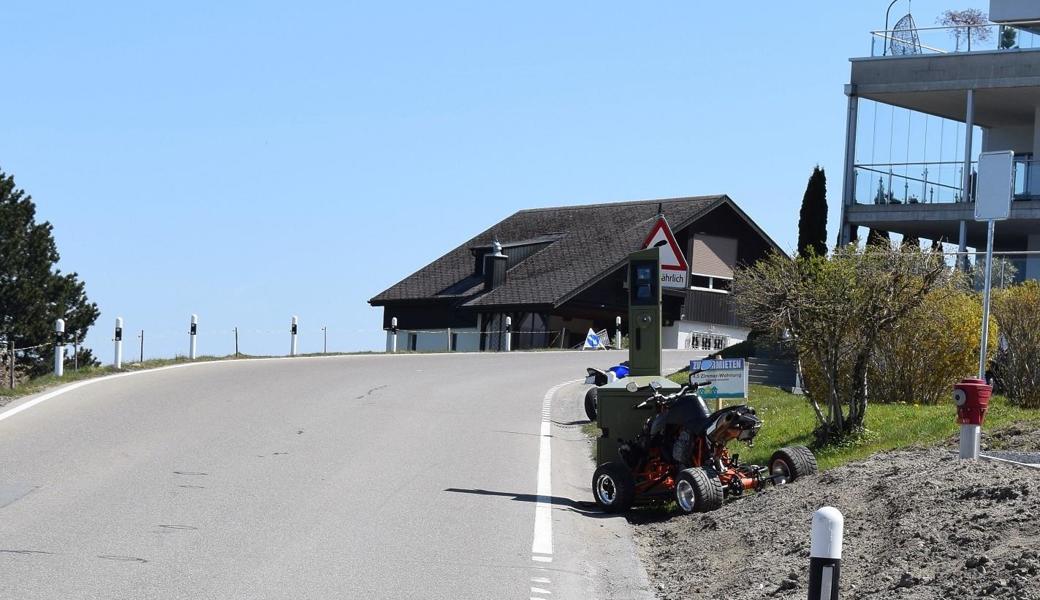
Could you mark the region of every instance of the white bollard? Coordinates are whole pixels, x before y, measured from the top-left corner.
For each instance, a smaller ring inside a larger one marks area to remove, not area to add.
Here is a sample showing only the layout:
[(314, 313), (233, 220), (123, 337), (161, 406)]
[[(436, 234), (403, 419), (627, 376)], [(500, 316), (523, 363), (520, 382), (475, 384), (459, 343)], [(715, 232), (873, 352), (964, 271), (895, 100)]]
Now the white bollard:
[(291, 321), (291, 345), (290, 356), (297, 356), (297, 345), (298, 323), (298, 317), (294, 315)]
[(197, 327), (198, 319), (197, 314), (192, 314), (190, 321), (190, 343), (189, 356), (190, 360), (196, 360), (197, 336)]
[(123, 324), (123, 320), (121, 317), (117, 317), (115, 323), (115, 328), (113, 342), (114, 340), (114, 367), (117, 369), (121, 369), (122, 361), (122, 346)]
[(505, 327), (504, 350), (506, 352), (511, 352), (511, 337), (512, 333), (511, 331), (512, 321), (510, 316), (506, 316), (505, 321)]
[(621, 329), (622, 317), (617, 315), (616, 320), (615, 347), (617, 349), (621, 349), (622, 343), (622, 336)]
[(391, 327), (388, 333), (388, 340), (389, 350), (392, 354), (397, 352), (398, 334), (398, 321), (396, 317), (391, 318)]
[(826, 506), (814, 512), (812, 520), (810, 556), (809, 589), (808, 600), (839, 600), (839, 582), (843, 536), (843, 514), (835, 508)]
[(55, 343), (54, 366), (54, 375), (57, 377), (63, 377), (64, 343), (65, 321), (59, 318), (55, 323)]
[(959, 455), (960, 459), (974, 460), (979, 458), (981, 436), (981, 426), (974, 424), (962, 424), (960, 427), (960, 432)]

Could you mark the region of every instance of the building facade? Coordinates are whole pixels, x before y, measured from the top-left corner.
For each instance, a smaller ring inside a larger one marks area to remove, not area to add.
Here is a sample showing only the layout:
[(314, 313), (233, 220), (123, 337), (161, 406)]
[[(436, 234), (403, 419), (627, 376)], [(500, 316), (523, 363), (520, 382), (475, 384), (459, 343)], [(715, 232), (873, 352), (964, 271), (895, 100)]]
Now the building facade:
[(1011, 149), (1015, 155), (1015, 193), (1010, 219), (996, 227), (995, 249), (1017, 266), (1018, 278), (1040, 278), (1040, 157), (1040, 4), (1032, 0), (991, 0), (989, 22), (953, 27), (917, 27), (911, 14), (882, 30), (871, 32), (871, 56), (851, 59), (851, 77), (845, 88), (848, 107), (840, 237), (842, 244), (854, 240), (859, 226), (958, 245), (960, 251), (985, 248), (986, 226), (972, 219), (978, 153)]
[(396, 318), (398, 350), (419, 351), (462, 351), (501, 350), (508, 335), (512, 349), (569, 348), (582, 344), (588, 330), (607, 330), (613, 340), (618, 317), (622, 317), (621, 332), (627, 335), (627, 256), (640, 248), (660, 213), (667, 219), (690, 264), (690, 289), (665, 290), (663, 335), (666, 348), (720, 349), (746, 339), (748, 332), (735, 313), (729, 294), (734, 271), (740, 264), (749, 264), (780, 248), (726, 195), (524, 210), (515, 213), (370, 299), (370, 305), (383, 309), (383, 329), (390, 330)]

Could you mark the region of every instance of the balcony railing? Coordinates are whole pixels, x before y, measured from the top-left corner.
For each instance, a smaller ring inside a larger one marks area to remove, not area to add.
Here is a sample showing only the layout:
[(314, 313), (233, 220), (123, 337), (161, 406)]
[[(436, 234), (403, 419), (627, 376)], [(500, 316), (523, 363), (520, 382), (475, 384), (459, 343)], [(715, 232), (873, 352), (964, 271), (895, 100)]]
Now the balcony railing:
[[(854, 168), (854, 199), (856, 204), (914, 204), (955, 203), (963, 201), (963, 162), (938, 162), (869, 164), (857, 164)], [(1023, 157), (1014, 159), (1014, 200), (1040, 200), (1040, 161)], [(976, 178), (977, 162), (971, 162), (972, 189)], [(966, 201), (973, 201), (974, 189)]]
[(948, 27), (933, 27), (871, 31), (871, 57), (989, 51), (1040, 48), (1040, 35), (1012, 25), (985, 24), (987, 25)]

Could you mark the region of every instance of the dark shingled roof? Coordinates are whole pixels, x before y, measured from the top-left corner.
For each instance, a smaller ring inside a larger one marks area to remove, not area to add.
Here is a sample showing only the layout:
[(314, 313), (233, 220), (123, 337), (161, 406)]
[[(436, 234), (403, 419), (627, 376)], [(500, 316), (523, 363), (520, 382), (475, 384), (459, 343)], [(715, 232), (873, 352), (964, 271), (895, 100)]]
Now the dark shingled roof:
[[(557, 306), (622, 265), (630, 253), (640, 248), (660, 207), (673, 230), (681, 230), (716, 207), (727, 203), (743, 214), (727, 196), (694, 197), (522, 210), (479, 234), (371, 299), (369, 304), (382, 305), (389, 302), (440, 298), (465, 300), (461, 306), (477, 308), (494, 306), (541, 305)], [(511, 242), (548, 237), (556, 239), (508, 270), (505, 283), (488, 293), (483, 293), (483, 278), (474, 275), (475, 257), (470, 249), (490, 245), (496, 237), (506, 246)]]

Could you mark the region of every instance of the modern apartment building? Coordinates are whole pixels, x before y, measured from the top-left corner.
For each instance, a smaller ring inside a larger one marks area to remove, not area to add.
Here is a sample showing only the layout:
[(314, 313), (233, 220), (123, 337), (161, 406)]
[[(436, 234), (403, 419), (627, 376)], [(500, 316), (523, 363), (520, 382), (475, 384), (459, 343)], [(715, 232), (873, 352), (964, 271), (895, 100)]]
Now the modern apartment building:
[[(973, 195), (978, 153), (1008, 149), (1015, 152), (1015, 194), (1010, 219), (996, 226), (995, 251), (1008, 253), (1018, 268), (1018, 278), (1040, 279), (1040, 255), (1012, 254), (1023, 251), (1040, 251), (1040, 0), (990, 0), (989, 22), (945, 27), (917, 27), (911, 14), (894, 20), (895, 24), (871, 33), (871, 56), (851, 59), (851, 78), (845, 88), (848, 108), (840, 241), (846, 243), (855, 237), (859, 226), (956, 244), (962, 249), (985, 247), (985, 224), (973, 221)], [(921, 22), (934, 23), (936, 15), (921, 15)]]

